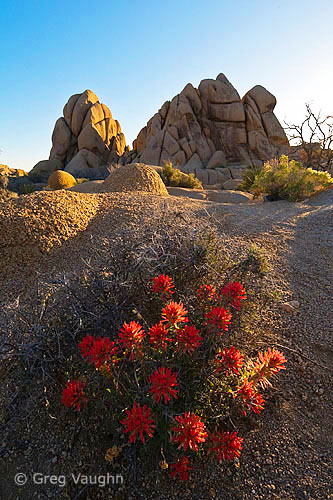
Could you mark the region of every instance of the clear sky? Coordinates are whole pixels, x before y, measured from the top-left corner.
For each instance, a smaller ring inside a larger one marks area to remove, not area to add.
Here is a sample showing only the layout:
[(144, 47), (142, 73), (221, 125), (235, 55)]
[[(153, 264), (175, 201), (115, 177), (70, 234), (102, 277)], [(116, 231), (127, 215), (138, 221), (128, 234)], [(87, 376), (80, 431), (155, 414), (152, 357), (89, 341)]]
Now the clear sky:
[(140, 0), (102, 0), (98, 1), (76, 0), (2, 0), (0, 14), (0, 111), (0, 162), (15, 168), (31, 169), (39, 160), (48, 158), (54, 124), (70, 95), (90, 89), (110, 108), (113, 115), (120, 123), (128, 144), (132, 144), (139, 131), (164, 102), (180, 92), (189, 81), (196, 87), (203, 78), (215, 78), (222, 71), (242, 95), (257, 83), (263, 85), (277, 97), (276, 114), (280, 121), (300, 121), (305, 113), (305, 102), (311, 102), (314, 108), (333, 115), (333, 0)]

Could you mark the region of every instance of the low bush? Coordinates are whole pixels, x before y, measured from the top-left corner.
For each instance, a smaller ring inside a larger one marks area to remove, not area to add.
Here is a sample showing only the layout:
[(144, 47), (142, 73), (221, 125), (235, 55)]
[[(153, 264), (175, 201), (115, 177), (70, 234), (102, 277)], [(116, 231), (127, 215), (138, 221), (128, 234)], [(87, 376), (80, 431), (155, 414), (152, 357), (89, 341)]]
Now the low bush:
[(162, 179), (166, 186), (180, 187), (196, 189), (202, 189), (203, 187), (201, 182), (192, 174), (186, 174), (177, 169), (173, 167), (171, 162), (167, 162), (164, 166), (161, 175)]
[(294, 160), (289, 161), (287, 156), (281, 156), (280, 160), (272, 160), (264, 164), (264, 166), (255, 176), (250, 189), (256, 196), (265, 194), (270, 196), (274, 199), (283, 199), (291, 201), (297, 201), (302, 200), (315, 193), (333, 186), (333, 180), (327, 172), (321, 172), (310, 168), (306, 168), (300, 163)]
[(12, 198), (17, 198), (18, 196), (18, 194), (9, 190), (10, 189), (5, 189), (0, 187), (0, 201), (4, 201), (8, 200)]
[[(0, 309), (0, 332), (4, 341), (0, 351), (9, 372), (3, 385), (8, 393), (4, 399), (3, 410), (8, 431), (26, 433), (25, 419), (38, 417), (35, 401), (43, 400), (46, 390), (58, 422), (66, 429), (70, 421), (79, 427), (83, 426), (94, 450), (107, 460), (136, 470), (137, 458), (151, 471), (160, 460), (160, 468), (169, 470), (174, 478), (187, 479), (191, 469), (206, 450), (215, 460), (237, 458), (248, 431), (248, 426), (264, 404), (260, 386), (267, 384), (263, 377), (274, 373), (272, 363), (284, 357), (274, 350), (260, 353), (254, 340), (268, 299), (263, 292), (262, 275), (265, 271), (264, 262), (256, 249), (229, 249), (228, 244), (205, 222), (167, 211), (155, 224), (143, 225), (140, 231), (129, 226), (119, 231), (111, 238), (98, 240), (83, 271), (56, 275), (39, 282), (37, 298), (33, 308), (16, 301)], [(60, 405), (62, 388), (64, 405), (82, 410), (79, 415)], [(183, 308), (183, 318), (173, 323), (171, 313), (178, 314)], [(19, 388), (19, 395), (13, 399), (12, 387)], [(87, 460), (87, 451), (80, 452), (80, 460)], [(187, 431), (193, 432), (193, 439), (186, 439)], [(138, 416), (138, 427), (134, 426), (134, 416)], [(253, 418), (244, 421), (244, 412)], [(36, 379), (42, 379), (44, 384), (35, 384)], [(146, 443), (141, 446), (141, 435)], [(169, 386), (161, 383), (170, 380)]]
[[(271, 385), (270, 379), (285, 367), (286, 360), (281, 352), (273, 348), (259, 353), (255, 360), (248, 358), (232, 344), (229, 330), (241, 314), (242, 304), (247, 298), (246, 291), (240, 282), (228, 282), (217, 289), (211, 284), (201, 285), (196, 291), (196, 305), (192, 310), (191, 319), (184, 303), (174, 298), (175, 288), (172, 280), (167, 274), (154, 277), (151, 295), (148, 300), (160, 311), (155, 324), (145, 325), (147, 330), (137, 321), (124, 322), (117, 336), (108, 337), (84, 336), (79, 345), (82, 357), (100, 373), (100, 379), (88, 375), (68, 381), (62, 396), (62, 403), (79, 411), (88, 403), (88, 392), (93, 402), (99, 404), (97, 400), (109, 400), (112, 407), (112, 416), (105, 410), (108, 419), (113, 418), (128, 438), (128, 445), (141, 441), (145, 446), (145, 455), (159, 457), (162, 470), (170, 467), (170, 476), (182, 480), (188, 480), (192, 468), (191, 459), (195, 454), (201, 455), (204, 450), (220, 462), (224, 460), (233, 460), (240, 456), (243, 441), (232, 423), (249, 414), (260, 414), (265, 404), (261, 391)], [(119, 446), (115, 445), (106, 452), (106, 459), (112, 462), (126, 445)]]
[(242, 183), (238, 186), (238, 190), (248, 192), (250, 192), (253, 184), (257, 175), (262, 171), (263, 167), (264, 166), (252, 166), (252, 165), (247, 167), (243, 175), (243, 179)]
[(89, 179), (85, 178), (76, 178), (76, 185), (79, 185), (86, 182), (89, 182)]

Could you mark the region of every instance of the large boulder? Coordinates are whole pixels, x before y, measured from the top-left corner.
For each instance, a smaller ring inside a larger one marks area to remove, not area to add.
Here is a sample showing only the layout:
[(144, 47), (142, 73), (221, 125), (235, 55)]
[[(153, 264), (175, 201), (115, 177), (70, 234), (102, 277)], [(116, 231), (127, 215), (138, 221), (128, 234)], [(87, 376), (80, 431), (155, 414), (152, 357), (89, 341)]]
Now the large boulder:
[(167, 190), (159, 174), (154, 169), (147, 165), (134, 163), (118, 167), (111, 173), (100, 187), (100, 192), (127, 192), (140, 191), (160, 195), (168, 195)]
[(105, 179), (110, 173), (107, 165), (96, 155), (90, 151), (86, 149), (81, 149), (75, 156), (67, 165), (64, 170), (72, 175), (76, 178), (86, 178), (90, 180)]
[(54, 172), (58, 170), (63, 170), (63, 163), (58, 159), (53, 159), (51, 160), (42, 160), (37, 163), (29, 173), (29, 179), (33, 182), (47, 182), (50, 175)]
[[(111, 112), (107, 106), (99, 101), (98, 97), (89, 89), (80, 94), (76, 94), (70, 97), (63, 110), (63, 116), (56, 121), (52, 136), (52, 148), (50, 154), (50, 160), (54, 160), (61, 161), (62, 167), (66, 169), (79, 152), (85, 150), (97, 156), (97, 160), (83, 162), (81, 155), (74, 164), (70, 165), (69, 169), (83, 169), (87, 167), (94, 169), (106, 164), (110, 161), (117, 162), (126, 150), (126, 142), (119, 123), (117, 120), (113, 119)], [(88, 178), (96, 178), (100, 175), (95, 172), (95, 174), (91, 174)], [(93, 162), (95, 166), (90, 166)]]
[(162, 165), (169, 160), (185, 172), (192, 172), (196, 169), (209, 168), (209, 169), (236, 164), (245, 166), (257, 164), (286, 152), (289, 145), (284, 131), (273, 112), (276, 102), (275, 97), (262, 86), (255, 86), (241, 99), (237, 91), (222, 72), (214, 79), (202, 80), (197, 90), (190, 83), (176, 96), (170, 101), (166, 101), (161, 108), (148, 122), (133, 142), (133, 150), (124, 153), (123, 163), (142, 162), (147, 164)]

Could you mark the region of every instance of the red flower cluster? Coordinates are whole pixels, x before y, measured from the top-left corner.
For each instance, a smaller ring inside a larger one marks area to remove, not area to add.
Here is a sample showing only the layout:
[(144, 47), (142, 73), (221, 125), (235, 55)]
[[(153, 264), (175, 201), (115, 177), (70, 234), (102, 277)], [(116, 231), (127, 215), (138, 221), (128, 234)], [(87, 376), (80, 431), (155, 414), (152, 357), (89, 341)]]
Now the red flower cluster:
[(170, 428), (176, 434), (171, 438), (171, 442), (179, 443), (179, 448), (183, 447), (185, 452), (188, 447), (198, 452), (198, 444), (204, 442), (208, 434), (205, 429), (205, 425), (198, 416), (189, 412), (185, 412), (184, 417), (180, 416), (176, 416), (175, 419), (178, 425)]
[(192, 469), (192, 467), (189, 463), (189, 461), (188, 457), (184, 456), (183, 456), (177, 460), (174, 464), (171, 464), (171, 468), (170, 475), (173, 478), (178, 477), (179, 480), (188, 480), (189, 478), (189, 473)]
[(172, 282), (172, 278), (166, 275), (161, 275), (153, 278), (153, 286), (152, 291), (161, 295), (161, 300), (166, 300), (170, 298), (171, 294), (175, 293), (174, 292), (173, 290), (174, 286)]
[(227, 432), (222, 432), (218, 431), (214, 434), (210, 435), (210, 446), (207, 453), (216, 453), (219, 463), (222, 459), (227, 460), (232, 460), (236, 457), (240, 457), (240, 452), (242, 448), (242, 444), (243, 438), (238, 437), (236, 432), (231, 433)]
[(144, 444), (145, 440), (143, 435), (143, 431), (147, 433), (150, 438), (152, 435), (156, 426), (154, 423), (154, 419), (150, 417), (151, 409), (145, 405), (142, 407), (135, 402), (133, 406), (132, 410), (126, 410), (127, 417), (119, 422), (127, 427), (123, 432), (125, 433), (129, 432), (129, 442), (131, 443), (136, 441), (137, 436), (138, 432), (141, 440)]
[(167, 342), (171, 342), (172, 340), (169, 336), (168, 337), (169, 333), (168, 327), (161, 322), (151, 327), (148, 333), (149, 335), (149, 343), (153, 345), (153, 347), (157, 348), (161, 347), (164, 349), (168, 348), (167, 347)]
[(191, 355), (200, 345), (202, 338), (199, 331), (195, 326), (191, 325), (192, 326), (185, 325), (183, 329), (176, 329), (176, 340), (178, 344), (176, 352), (182, 351), (181, 352), (190, 354)]
[(140, 324), (134, 321), (133, 321), (128, 324), (124, 323), (118, 336), (120, 344), (125, 348), (126, 354), (130, 354), (129, 359), (134, 360), (136, 355), (142, 355), (141, 347), (145, 334)]
[(188, 322), (187, 313), (189, 312), (184, 308), (184, 304), (172, 301), (164, 307), (162, 311), (162, 321), (172, 326), (176, 325), (183, 322)]
[(246, 409), (244, 409), (242, 414), (246, 415), (246, 410), (251, 410), (255, 413), (259, 415), (264, 405), (264, 400), (261, 394), (255, 391), (253, 387), (253, 381), (249, 382), (245, 379), (242, 386), (237, 386), (237, 390), (233, 397), (239, 398), (242, 402)]
[(251, 377), (255, 386), (258, 382), (262, 387), (265, 387), (271, 385), (268, 378), (277, 373), (286, 367), (283, 365), (286, 361), (284, 354), (274, 348), (272, 350), (268, 347), (268, 351), (264, 353), (259, 353), (258, 357), (253, 367), (253, 373)]
[(67, 381), (67, 385), (62, 394), (62, 398), (61, 402), (67, 407), (73, 407), (80, 412), (81, 404), (87, 404), (88, 399), (85, 397), (84, 390), (87, 384), (82, 382), (78, 380)]
[(170, 400), (170, 396), (177, 398), (178, 391), (172, 387), (179, 386), (176, 379), (177, 375), (177, 372), (172, 373), (170, 369), (168, 368), (161, 367), (152, 374), (149, 378), (149, 380), (152, 385), (150, 391), (153, 395), (153, 399), (158, 403), (159, 403), (162, 396), (164, 397), (164, 403), (167, 404)]
[(222, 333), (220, 330), (228, 331), (228, 328), (231, 321), (232, 316), (230, 312), (223, 307), (216, 306), (210, 311), (205, 314), (207, 320), (207, 324), (210, 326), (211, 330), (216, 330), (220, 333)]
[(235, 308), (236, 310), (240, 311), (241, 307), (241, 300), (245, 300), (247, 298), (246, 296), (246, 292), (243, 286), (238, 282), (231, 282), (233, 283), (228, 283), (220, 292), (227, 302), (231, 304), (231, 306)]
[(118, 362), (117, 356), (118, 352), (118, 348), (115, 342), (110, 341), (110, 339), (106, 337), (104, 338), (99, 337), (95, 339), (91, 335), (86, 335), (80, 343), (79, 348), (82, 355), (90, 364), (95, 364), (96, 368), (98, 369), (108, 361), (110, 360), (114, 363)]
[(219, 349), (214, 361), (217, 366), (216, 369), (216, 373), (222, 370), (225, 370), (226, 376), (231, 375), (231, 372), (233, 372), (238, 375), (239, 375), (238, 369), (242, 366), (244, 358), (241, 354), (239, 350), (235, 349), (233, 345), (229, 348), (230, 349), (226, 348), (222, 351)]
[(197, 291), (196, 293), (197, 299), (202, 308), (205, 308), (208, 304), (216, 299), (216, 290), (214, 286), (212, 285), (201, 285)]

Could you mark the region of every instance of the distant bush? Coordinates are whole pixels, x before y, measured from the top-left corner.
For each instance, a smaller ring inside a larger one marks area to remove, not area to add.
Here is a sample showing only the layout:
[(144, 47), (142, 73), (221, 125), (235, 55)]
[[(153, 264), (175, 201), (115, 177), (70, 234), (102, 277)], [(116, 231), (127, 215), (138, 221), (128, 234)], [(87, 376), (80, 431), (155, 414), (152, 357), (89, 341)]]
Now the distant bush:
[(261, 194), (269, 195), (276, 199), (284, 199), (290, 201), (299, 201), (317, 192), (328, 188), (333, 185), (333, 180), (327, 172), (321, 172), (310, 168), (306, 168), (300, 163), (294, 160), (289, 161), (287, 156), (281, 156), (280, 160), (272, 160), (264, 165), (255, 175), (253, 181), (250, 174), (244, 182), (249, 184), (249, 190), (257, 196)]
[(18, 196), (18, 194), (7, 189), (1, 188), (1, 185), (0, 187), (0, 201), (8, 200), (11, 198), (17, 198)]
[(85, 178), (77, 178), (76, 181), (76, 185), (78, 185), (89, 181), (89, 179)]
[(18, 188), (20, 189), (18, 190), (19, 194), (31, 194), (35, 192), (36, 191), (41, 191), (40, 186), (38, 186), (34, 184), (24, 184)]
[(201, 182), (192, 174), (185, 174), (178, 169), (176, 169), (173, 167), (171, 162), (168, 162), (164, 165), (161, 176), (164, 183), (168, 186), (189, 188), (196, 189), (202, 189), (203, 187)]
[(252, 166), (252, 165), (247, 167), (243, 175), (243, 180), (241, 184), (239, 185), (238, 190), (247, 192), (251, 191), (252, 186), (257, 175), (262, 171), (263, 167), (264, 166)]

